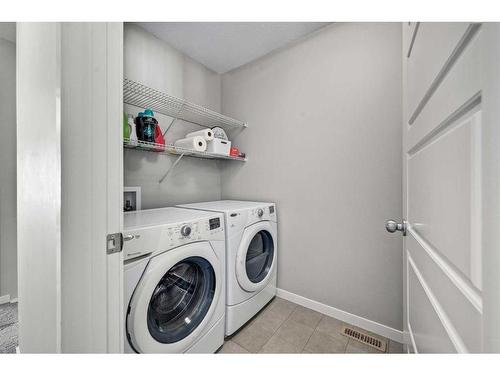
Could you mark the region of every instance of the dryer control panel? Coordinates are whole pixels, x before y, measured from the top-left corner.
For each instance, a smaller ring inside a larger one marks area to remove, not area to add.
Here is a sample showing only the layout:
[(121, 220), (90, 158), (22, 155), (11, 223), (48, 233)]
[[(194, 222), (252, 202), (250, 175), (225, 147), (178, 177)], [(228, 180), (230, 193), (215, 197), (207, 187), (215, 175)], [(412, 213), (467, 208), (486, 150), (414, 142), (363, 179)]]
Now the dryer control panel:
[(136, 258), (145, 255), (155, 253), (164, 252), (191, 242), (204, 241), (223, 241), (225, 237), (223, 221), (223, 215), (215, 212), (212, 217), (206, 219), (200, 220), (161, 225), (129, 231), (124, 233), (125, 240), (123, 249), (124, 255), (124, 260)]
[(250, 210), (249, 217), (249, 218), (253, 223), (253, 221), (264, 220), (276, 221), (276, 215), (275, 208), (274, 204), (269, 206), (264, 206), (256, 208)]
[(237, 228), (242, 229), (257, 222), (262, 221), (270, 221), (277, 222), (276, 208), (274, 204), (265, 205), (248, 209), (242, 209), (228, 212), (226, 224), (229, 229), (233, 230)]

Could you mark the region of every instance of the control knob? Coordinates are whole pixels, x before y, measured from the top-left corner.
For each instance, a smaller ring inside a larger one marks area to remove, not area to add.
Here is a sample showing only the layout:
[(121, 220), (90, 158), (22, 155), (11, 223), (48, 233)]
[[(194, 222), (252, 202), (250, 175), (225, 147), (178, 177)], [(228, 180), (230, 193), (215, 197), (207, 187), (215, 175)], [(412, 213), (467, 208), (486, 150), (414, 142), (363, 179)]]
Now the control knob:
[(257, 214), (259, 217), (262, 217), (264, 213), (263, 209), (258, 209)]
[(185, 225), (181, 227), (181, 235), (185, 237), (189, 236), (191, 233), (191, 227), (189, 225)]

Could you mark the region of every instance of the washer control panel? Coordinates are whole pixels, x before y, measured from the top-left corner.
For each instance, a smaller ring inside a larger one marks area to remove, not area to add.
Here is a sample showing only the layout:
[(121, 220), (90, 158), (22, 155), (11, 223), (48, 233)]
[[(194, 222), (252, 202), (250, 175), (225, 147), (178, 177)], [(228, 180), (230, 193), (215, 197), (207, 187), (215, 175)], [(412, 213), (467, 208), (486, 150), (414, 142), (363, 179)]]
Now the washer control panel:
[(222, 218), (218, 217), (209, 220), (209, 226), (210, 230), (215, 230), (219, 228), (221, 228), (221, 219)]
[(222, 214), (214, 213), (214, 216), (200, 220), (163, 225), (131, 231), (123, 234), (128, 237), (123, 249), (125, 260), (131, 259), (152, 253), (161, 252), (192, 242), (201, 241), (223, 241), (225, 238), (223, 220)]
[(214, 240), (217, 234), (223, 232), (223, 227), (221, 224), (221, 217), (213, 217), (213, 218), (197, 221), (182, 223), (169, 226), (163, 230), (164, 234), (169, 246), (173, 247), (189, 242), (204, 240)]

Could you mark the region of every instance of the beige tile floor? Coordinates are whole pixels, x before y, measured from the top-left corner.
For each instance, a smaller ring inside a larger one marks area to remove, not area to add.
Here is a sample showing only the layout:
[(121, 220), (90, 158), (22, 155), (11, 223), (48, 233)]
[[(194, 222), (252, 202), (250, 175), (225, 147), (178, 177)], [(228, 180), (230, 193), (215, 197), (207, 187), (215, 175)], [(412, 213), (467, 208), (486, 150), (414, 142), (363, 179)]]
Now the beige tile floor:
[[(219, 353), (381, 353), (373, 348), (344, 336), (340, 332), (344, 323), (339, 320), (330, 317), (277, 297), (239, 331), (225, 342)], [(389, 353), (403, 353), (403, 346), (397, 342), (389, 341)]]

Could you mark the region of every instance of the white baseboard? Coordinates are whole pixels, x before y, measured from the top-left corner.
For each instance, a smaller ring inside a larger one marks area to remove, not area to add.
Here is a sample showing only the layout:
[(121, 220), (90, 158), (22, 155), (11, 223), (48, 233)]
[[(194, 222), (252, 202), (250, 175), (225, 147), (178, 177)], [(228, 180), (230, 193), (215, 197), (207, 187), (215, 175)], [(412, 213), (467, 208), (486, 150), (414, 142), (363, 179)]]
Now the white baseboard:
[(278, 288), (277, 291), (277, 296), (326, 315), (340, 320), (349, 324), (357, 326), (366, 330), (380, 335), (400, 343), (405, 343), (403, 332), (393, 328), (350, 313), (301, 296)]
[(3, 295), (5, 296), (0, 296), (0, 304), (9, 303), (10, 301), (10, 295)]

